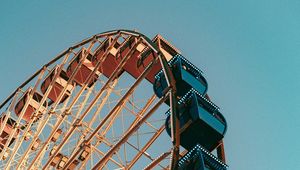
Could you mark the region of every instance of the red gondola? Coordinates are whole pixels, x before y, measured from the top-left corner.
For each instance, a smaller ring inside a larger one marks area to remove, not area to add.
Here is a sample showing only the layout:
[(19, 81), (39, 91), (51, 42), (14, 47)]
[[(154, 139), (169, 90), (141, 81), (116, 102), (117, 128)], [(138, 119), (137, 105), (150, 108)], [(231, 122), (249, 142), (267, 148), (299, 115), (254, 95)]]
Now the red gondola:
[[(25, 111), (25, 112), (22, 118), (27, 122), (29, 122), (33, 113), (37, 110), (43, 97), (40, 93), (36, 92), (35, 91), (31, 99), (28, 106)], [(29, 94), (31, 93), (32, 89), (33, 88), (29, 88), (24, 94), (21, 98), (17, 103), (15, 107), (15, 112), (17, 116), (21, 116), (20, 115), (24, 108), (26, 101), (30, 99)], [(43, 114), (47, 111), (46, 109), (48, 105), (47, 101), (46, 100), (40, 108), (38, 114)]]
[(58, 67), (55, 67), (45, 79), (41, 86), (41, 90), (43, 94), (45, 94), (51, 83), (53, 81), (55, 81), (51, 90), (49, 94), (48, 93), (48, 98), (54, 102), (56, 102), (58, 98), (58, 97), (64, 88), (66, 87), (67, 89), (65, 93), (60, 101), (60, 103), (64, 102), (70, 95), (73, 88), (73, 85), (71, 84), (67, 84), (69, 78), (65, 71), (63, 70), (61, 70), (60, 75), (54, 80), (54, 77), (58, 70)]
[[(14, 119), (10, 118), (8, 118), (7, 122), (3, 130), (3, 131), (0, 136), (0, 153), (6, 144), (8, 140), (10, 133), (11, 135), (14, 129), (14, 126), (16, 122)], [(11, 143), (7, 146), (10, 146), (14, 141), (18, 135), (19, 134), (19, 130), (18, 129), (10, 142)], [(2, 117), (1, 115), (0, 122), (1, 127), (4, 122), (6, 116), (4, 114)]]
[[(165, 57), (167, 61), (171, 60), (175, 55), (179, 54), (179, 51), (165, 40), (159, 35), (152, 40), (159, 48)], [(155, 54), (152, 49), (148, 49), (142, 54), (137, 62), (137, 65), (141, 73), (142, 72), (143, 72), (148, 65), (156, 58), (158, 57), (156, 52)], [(155, 76), (162, 68), (159, 60), (153, 66), (152, 68), (146, 77), (147, 80), (153, 84), (155, 80)]]
[[(131, 75), (135, 78), (137, 78), (140, 76), (141, 72), (142, 71), (138, 69), (137, 62), (139, 58), (141, 53), (142, 53), (146, 46), (144, 43), (139, 43), (135, 49), (133, 49), (134, 51), (124, 66), (124, 71), (128, 72)], [(130, 49), (137, 43), (137, 39), (133, 37), (132, 37), (121, 47), (120, 52), (120, 57), (118, 57), (118, 60), (121, 61), (126, 54), (128, 54)]]
[[(118, 48), (119, 48), (121, 43), (117, 41), (113, 47), (110, 50), (105, 60), (103, 61), (98, 69), (104, 76), (109, 77), (111, 76), (113, 72), (117, 67), (119, 63), (119, 62), (116, 57), (118, 52)], [(103, 56), (104, 58), (104, 54), (108, 49), (108, 48), (111, 43), (113, 39), (111, 38), (109, 38), (105, 40), (101, 46), (97, 49), (96, 50), (95, 60), (93, 60), (93, 65), (95, 66), (99, 60), (101, 60)]]
[[(86, 82), (88, 77), (93, 71), (95, 66), (94, 65), (92, 62), (94, 59), (95, 58), (92, 53), (88, 53), (77, 73), (75, 75), (74, 79), (77, 84), (81, 86), (87, 83), (90, 88), (96, 81), (100, 73), (99, 71), (96, 71), (94, 75), (92, 75), (93, 77), (90, 82)], [(85, 48), (82, 48), (77, 54), (71, 62), (67, 69), (67, 76), (70, 77), (78, 65), (83, 56), (87, 51)]]
[[(150, 49), (146, 49), (146, 44), (140, 42), (134, 50), (134, 51), (130, 57), (127, 61), (123, 68), (124, 70), (135, 78), (138, 78), (145, 69), (150, 63), (153, 59), (157, 58), (157, 54)], [(113, 72), (117, 67), (119, 63), (125, 56), (133, 46), (137, 43), (137, 39), (135, 37), (131, 37), (121, 48), (121, 43), (117, 42), (112, 48), (109, 53), (107, 57), (103, 62), (99, 68), (99, 71), (105, 75), (106, 77), (110, 77)], [(157, 44), (160, 43), (161, 47), (160, 49), (168, 61), (174, 56), (179, 53), (177, 49), (171, 45), (165, 40), (160, 36), (156, 36), (153, 41)], [(96, 60), (93, 60), (93, 65), (96, 65), (97, 61), (99, 61), (111, 43), (112, 39), (111, 38), (106, 40), (102, 46), (97, 50), (96, 55)], [(152, 68), (146, 77), (146, 79), (152, 83), (154, 83), (154, 77), (161, 68), (161, 63), (160, 65), (159, 60)], [(120, 52), (117, 51), (120, 46), (120, 51)]]

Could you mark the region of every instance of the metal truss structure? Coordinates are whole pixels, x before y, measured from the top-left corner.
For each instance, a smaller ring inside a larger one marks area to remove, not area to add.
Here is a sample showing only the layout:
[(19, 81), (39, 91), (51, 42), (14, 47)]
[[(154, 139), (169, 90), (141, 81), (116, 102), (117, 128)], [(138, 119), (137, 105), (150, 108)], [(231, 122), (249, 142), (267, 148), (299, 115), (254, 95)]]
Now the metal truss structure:
[[(175, 61), (174, 56), (180, 56), (180, 52), (172, 45), (159, 35), (151, 39), (135, 31), (123, 30), (114, 30), (95, 35), (65, 50), (35, 73), (15, 90), (0, 106), (1, 115), (0, 120), (0, 169), (104, 169), (184, 169), (185, 163), (192, 153), (196, 152), (188, 145), (183, 144), (182, 133), (188, 127), (181, 127), (180, 110), (183, 110), (179, 103), (184, 103), (187, 96), (179, 95), (181, 90), (177, 83), (178, 81), (171, 66)], [(213, 144), (203, 148), (198, 144), (197, 154), (208, 152), (201, 158), (209, 169), (226, 168), (222, 136)], [(160, 96), (153, 92), (153, 87), (165, 84)], [(200, 95), (209, 105), (213, 105), (206, 94)], [(226, 123), (221, 114), (214, 111), (213, 115)], [(208, 161), (225, 165), (220, 167), (209, 165)], [(170, 126), (166, 125), (166, 119), (169, 120)], [(163, 78), (165, 82), (157, 82)], [(216, 150), (216, 156), (211, 155)], [(170, 132), (168, 136), (165, 130)], [(168, 114), (163, 114), (168, 110)]]

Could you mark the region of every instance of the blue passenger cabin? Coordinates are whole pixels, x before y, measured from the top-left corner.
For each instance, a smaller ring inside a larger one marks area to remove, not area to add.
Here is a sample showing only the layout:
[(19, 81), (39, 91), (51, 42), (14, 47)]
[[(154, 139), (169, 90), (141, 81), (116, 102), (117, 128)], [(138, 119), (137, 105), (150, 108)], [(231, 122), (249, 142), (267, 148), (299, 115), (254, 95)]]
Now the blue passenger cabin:
[[(219, 111), (218, 107), (204, 97), (194, 89), (191, 89), (186, 95), (182, 97), (178, 104), (178, 112), (180, 123), (180, 137), (181, 145), (188, 150), (192, 149), (197, 143), (201, 145), (210, 151), (214, 150), (218, 145), (220, 140), (224, 137), (227, 127), (226, 121), (222, 114)], [(168, 134), (171, 135), (170, 115), (168, 110), (168, 116), (166, 120), (166, 129)]]
[(201, 145), (197, 144), (197, 145), (187, 153), (179, 160), (178, 165), (178, 170), (226, 170), (228, 166), (225, 164), (219, 159), (204, 148)]
[[(176, 81), (177, 95), (180, 97), (184, 96), (191, 88), (193, 88), (200, 93), (200, 94), (205, 95), (208, 86), (206, 80), (202, 75), (201, 71), (195, 66), (182, 56), (178, 54), (168, 62), (173, 74)], [(166, 79), (162, 71), (160, 71), (155, 77), (155, 81), (153, 86), (155, 94), (159, 97), (163, 96), (165, 92), (163, 91), (167, 88), (167, 84)]]

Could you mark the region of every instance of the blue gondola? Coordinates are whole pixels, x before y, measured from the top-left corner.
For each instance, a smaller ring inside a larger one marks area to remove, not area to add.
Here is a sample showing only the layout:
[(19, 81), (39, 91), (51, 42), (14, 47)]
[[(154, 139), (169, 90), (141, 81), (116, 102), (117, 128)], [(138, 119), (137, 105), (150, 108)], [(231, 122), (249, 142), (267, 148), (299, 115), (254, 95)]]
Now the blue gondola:
[(202, 145), (197, 144), (196, 146), (187, 153), (179, 160), (178, 165), (178, 169), (181, 170), (226, 170), (228, 166), (225, 164), (215, 156), (211, 154), (211, 153), (201, 146)]
[[(208, 87), (206, 79), (203, 77), (201, 71), (186, 59), (182, 56), (178, 54), (167, 63), (169, 64), (173, 74), (176, 81), (177, 95), (180, 97), (184, 96), (191, 88), (193, 88), (203, 95), (205, 95)], [(155, 77), (155, 81), (153, 86), (155, 94), (159, 97), (161, 97), (164, 95), (165, 91), (164, 91), (167, 87), (167, 83), (164, 75), (162, 71), (160, 71)]]
[[(188, 150), (192, 149), (198, 143), (210, 151), (212, 151), (218, 145), (220, 140), (224, 137), (227, 127), (226, 121), (222, 114), (219, 111), (218, 107), (204, 97), (199, 92), (192, 88), (186, 95), (182, 97), (178, 104), (178, 112), (180, 123), (180, 129), (181, 145)], [(167, 111), (168, 116), (166, 120), (166, 129), (168, 134), (171, 135), (170, 118), (169, 111)]]

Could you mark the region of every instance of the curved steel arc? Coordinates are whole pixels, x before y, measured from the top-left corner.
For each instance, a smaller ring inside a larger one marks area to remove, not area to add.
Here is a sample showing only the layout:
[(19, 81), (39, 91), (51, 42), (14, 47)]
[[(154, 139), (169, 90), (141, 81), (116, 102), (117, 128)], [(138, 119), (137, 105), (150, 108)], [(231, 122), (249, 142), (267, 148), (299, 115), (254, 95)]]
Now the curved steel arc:
[[(52, 129), (52, 132), (48, 138), (47, 142), (48, 141), (51, 139), (55, 132), (62, 123), (66, 116), (63, 116), (62, 119), (61, 117), (55, 126), (53, 131)], [(31, 163), (30, 167), (32, 166), (34, 162), (38, 159), (46, 145), (44, 145), (38, 154), (34, 159), (35, 160)], [(80, 96), (80, 95), (83, 91), (83, 89), (85, 89), (87, 85), (87, 84), (83, 86), (80, 91), (74, 99), (73, 101), (77, 100)], [(115, 39), (112, 43), (107, 51), (105, 52), (104, 57), (108, 55), (108, 52), (110, 48), (114, 45), (115, 42), (116, 44), (117, 39)], [(97, 69), (98, 68), (94, 69), (92, 73), (91, 72), (87, 79), (87, 83), (90, 79), (91, 80), (93, 74)], [(72, 108), (75, 103), (76, 102), (72, 102), (72, 105), (68, 106), (68, 109), (65, 110), (68, 111)], [(100, 66), (99, 62), (100, 63), (103, 61), (99, 61), (97, 65), (98, 65), (98, 67)], [(102, 88), (102, 92), (104, 92), (105, 88)], [(76, 124), (75, 120), (73, 123), (74, 124)], [(78, 67), (77, 65), (77, 67), (76, 70)], [(74, 73), (73, 74), (74, 76)], [(108, 84), (107, 85), (108, 87)]]
[[(175, 80), (164, 55), (160, 50), (161, 48), (159, 41), (157, 46), (153, 41), (144, 35), (135, 31), (127, 30), (113, 30), (93, 35), (92, 37), (85, 39), (65, 50), (49, 62), (36, 72), (17, 88), (14, 92), (10, 94), (4, 102), (0, 104), (0, 109), (6, 105), (10, 100), (18, 94), (18, 91), (24, 87), (39, 75), (38, 80), (32, 92), (34, 92), (39, 81), (41, 80), (42, 74), (47, 68), (58, 61), (63, 57), (71, 53), (75, 49), (76, 49), (91, 42), (91, 44), (87, 51), (90, 51), (95, 41), (100, 41), (97, 39), (113, 36), (130, 36), (123, 42), (125, 43), (130, 37), (134, 37), (140, 41), (135, 41), (135, 43), (119, 64), (116, 70), (112, 74), (82, 115), (77, 120), (73, 122), (74, 125), (79, 122), (82, 121), (87, 114), (92, 108), (112, 81), (114, 80), (132, 54), (139, 43), (143, 43), (157, 55), (157, 56), (136, 80), (135, 84), (138, 84), (149, 72), (154, 63), (159, 59), (160, 64), (165, 75), (167, 83), (170, 91), (158, 102), (161, 104), (169, 97), (171, 104), (171, 113), (172, 119), (171, 121), (172, 131), (173, 149), (171, 153), (172, 157), (170, 168), (174, 168), (179, 156), (179, 145), (180, 141), (179, 136), (179, 123), (176, 114), (176, 91)], [(64, 137), (54, 154), (49, 158), (43, 168), (44, 169), (49, 165), (55, 156), (69, 139), (77, 127), (73, 125)], [(23, 140), (24, 135), (28, 132), (29, 128), (33, 121), (31, 120), (24, 133), (21, 140), (18, 138), (14, 147), (15, 149), (6, 166), (7, 169), (10, 165), (20, 147)], [(32, 146), (34, 141), (41, 133), (44, 126), (38, 128), (37, 132), (34, 136), (32, 142), (19, 160), (17, 167), (19, 168), (27, 157), (30, 151), (30, 146)], [(95, 73), (107, 56), (109, 51), (116, 42), (118, 38), (114, 38), (113, 42), (105, 52), (103, 58), (98, 61), (93, 71), (88, 75), (87, 81), (92, 79), (92, 74)], [(94, 168), (103, 167), (109, 158), (108, 158), (113, 152), (113, 150), (117, 149), (120, 144), (115, 144), (111, 150), (103, 156)], [(59, 120), (51, 132), (49, 139), (53, 136), (54, 132), (69, 114), (64, 114)], [(89, 143), (93, 137), (100, 129), (105, 122), (99, 124), (97, 128), (93, 131), (89, 137), (85, 142)], [(87, 86), (87, 82), (81, 89), (71, 103), (71, 108), (75, 103)], [(38, 161), (46, 146), (45, 144), (33, 160)], [(72, 74), (68, 83), (70, 83), (74, 77), (76, 72), (81, 66), (83, 59), (81, 59), (80, 64), (76, 67), (75, 72)], [(66, 86), (63, 91), (59, 96), (59, 100), (54, 103), (55, 107), (50, 110), (49, 113), (56, 107), (66, 90)], [(53, 81), (43, 97), (42, 102), (48, 96), (53, 84)], [(0, 153), (1, 158), (8, 147), (9, 141), (4, 148), (2, 153)], [(19, 123), (23, 116), (25, 111), (25, 108), (21, 113), (21, 115), (18, 119), (17, 123)], [(127, 97), (135, 88), (134, 84), (128, 92)], [(46, 122), (51, 118), (51, 113), (45, 119)], [(31, 97), (26, 102), (24, 107), (27, 107)], [(66, 112), (70, 112), (70, 105), (66, 110)], [(151, 115), (156, 109), (150, 111), (149, 115)], [(43, 102), (41, 103), (36, 112), (38, 112)], [(136, 130), (140, 125), (136, 125), (134, 129)], [(12, 140), (13, 135), (10, 135), (9, 140)], [(30, 168), (34, 165), (33, 161), (30, 166)], [(148, 116), (141, 118), (146, 120)], [(134, 130), (128, 134), (128, 138)], [(125, 138), (121, 143), (126, 142)], [(0, 130), (3, 130), (2, 124)], [(138, 154), (136, 161), (140, 156)], [(56, 73), (56, 77), (60, 73)], [(17, 129), (14, 129), (14, 134)], [(62, 67), (61, 65), (59, 71), (60, 71)], [(112, 115), (110, 113), (106, 116)], [(68, 165), (71, 164), (69, 160)], [(122, 103), (122, 100), (118, 101)]]
[[(24, 139), (24, 137), (22, 137), (19, 142), (15, 144), (13, 151), (13, 153), (10, 157), (10, 158), (7, 163), (5, 168), (7, 168), (9, 167), (11, 162), (14, 158), (16, 153), (19, 149)], [(52, 81), (47, 90), (40, 103), (40, 104), (39, 108), (35, 111), (33, 115), (37, 114), (40, 109), (40, 108), (45, 101), (46, 101), (47, 97), (51, 90), (55, 82), (53, 81)], [(61, 66), (58, 70), (58, 71), (55, 76), (54, 74), (55, 79), (57, 78), (61, 71), (62, 67), (65, 63), (67, 60), (69, 56), (67, 55), (64, 60)], [(35, 135), (32, 141), (34, 141), (35, 141), (41, 132), (42, 130), (42, 128), (37, 128), (39, 129)], [(24, 136), (29, 133), (28, 132), (30, 127), (31, 126), (27, 126), (25, 130), (24, 131), (23, 136)], [(32, 142), (29, 146), (26, 152), (27, 153), (34, 143), (35, 142)], [(34, 120), (35, 119), (31, 119), (30, 123), (28, 124), (32, 124)], [(22, 156), (24, 157), (27, 155), (25, 154)]]
[[(122, 68), (125, 64), (126, 62), (132, 54), (134, 50), (133, 49), (135, 49), (139, 43), (136, 43), (132, 49), (126, 55), (119, 64), (116, 70), (115, 69), (112, 75), (111, 75), (109, 79), (106, 83), (102, 88), (102, 89), (106, 89), (110, 82), (114, 80), (117, 75), (118, 75)], [(50, 164), (52, 160), (58, 152), (59, 152), (63, 145), (62, 144), (64, 143), (70, 138), (74, 131), (76, 127), (74, 125), (68, 132), (63, 141), (58, 147), (55, 152), (50, 158), (44, 166), (43, 169), (44, 169)], [(87, 114), (92, 108), (93, 106), (98, 100), (101, 96), (103, 92), (103, 90), (100, 90), (100, 91), (97, 95), (93, 100), (89, 106), (77, 121), (81, 122)], [(76, 123), (78, 122), (73, 122)]]
[(97, 34), (94, 35), (89, 38), (85, 39), (78, 43), (65, 50), (59, 54), (52, 60), (46, 64), (42, 66), (42, 68), (37, 71), (23, 83), (18, 87), (17, 87), (15, 91), (13, 92), (1, 103), (0, 108), (0, 109), (15, 95), (19, 88), (20, 89), (21, 89), (34, 79), (42, 71), (44, 67), (47, 67), (51, 65), (63, 57), (63, 56), (72, 51), (72, 50), (82, 46), (90, 42), (94, 39), (96, 38), (100, 38), (111, 35), (115, 35), (119, 33), (121, 33), (134, 36), (139, 36), (143, 38), (149, 46), (151, 48), (155, 51), (153, 52), (158, 52), (160, 51), (157, 47), (149, 38), (142, 34), (138, 32), (129, 30), (122, 29), (120, 30), (114, 30), (101, 33)]

